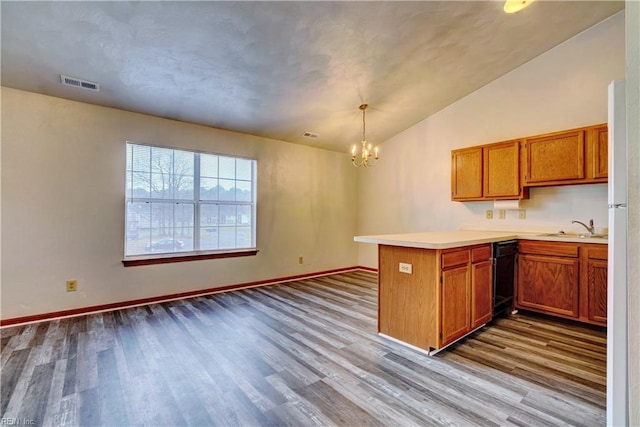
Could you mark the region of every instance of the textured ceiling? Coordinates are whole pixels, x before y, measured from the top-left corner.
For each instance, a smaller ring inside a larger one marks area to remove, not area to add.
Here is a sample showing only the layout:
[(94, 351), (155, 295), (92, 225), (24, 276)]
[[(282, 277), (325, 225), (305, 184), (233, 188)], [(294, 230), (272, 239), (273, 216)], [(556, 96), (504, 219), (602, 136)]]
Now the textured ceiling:
[[(360, 104), (367, 102), (367, 139), (374, 144), (387, 139), (625, 7), (622, 1), (538, 1), (514, 16), (503, 13), (501, 1), (324, 2), (1, 2), (2, 85), (29, 91), (335, 150), (345, 151), (362, 136)], [(98, 93), (60, 85), (60, 73), (100, 83)], [(321, 135), (313, 140), (301, 136), (306, 130)]]

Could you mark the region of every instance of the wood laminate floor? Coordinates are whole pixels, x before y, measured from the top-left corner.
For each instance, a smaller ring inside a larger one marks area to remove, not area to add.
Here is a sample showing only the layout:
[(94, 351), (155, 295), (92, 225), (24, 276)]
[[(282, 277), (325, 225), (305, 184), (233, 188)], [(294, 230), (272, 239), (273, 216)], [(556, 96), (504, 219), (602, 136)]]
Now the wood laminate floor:
[(538, 426), (572, 425), (591, 426), (605, 425), (606, 332), (527, 315), (517, 315), (499, 319), (454, 346), (431, 357), (376, 336), (377, 296), (376, 275), (364, 272), (353, 272), (289, 283), (3, 329), (1, 333), (1, 403), (2, 425), (129, 426), (259, 426), (352, 426), (505, 425)]

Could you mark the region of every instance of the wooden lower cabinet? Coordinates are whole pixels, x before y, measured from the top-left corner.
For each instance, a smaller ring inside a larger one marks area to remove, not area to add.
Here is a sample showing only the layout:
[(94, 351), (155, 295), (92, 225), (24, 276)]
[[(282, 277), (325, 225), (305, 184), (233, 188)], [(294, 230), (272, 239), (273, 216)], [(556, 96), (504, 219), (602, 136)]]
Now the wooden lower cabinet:
[(608, 252), (606, 247), (590, 247), (586, 249), (586, 262), (587, 266), (586, 271), (587, 309), (586, 315), (591, 322), (607, 325), (607, 286)]
[(520, 240), (519, 245), (516, 290), (516, 307), (599, 325), (606, 325), (607, 289), (607, 246), (598, 244), (586, 244), (563, 242), (549, 242)]
[(577, 259), (550, 256), (523, 254), (519, 256), (518, 275), (518, 287), (517, 298), (519, 307), (576, 318), (579, 316), (579, 296), (578, 292), (579, 274), (579, 260)]
[[(492, 273), (491, 244), (485, 244), (452, 249), (438, 250), (379, 245), (379, 258), (378, 331), (385, 335), (428, 351), (439, 349), (458, 339), (492, 319)], [(400, 263), (411, 264), (412, 273), (401, 273), (399, 267)]]
[(472, 271), (471, 284), (471, 294), (473, 299), (471, 302), (471, 329), (475, 329), (489, 322), (493, 316), (493, 261), (490, 259), (476, 263), (473, 263), (471, 267)]
[(471, 320), (470, 293), (470, 270), (468, 264), (442, 271), (441, 302), (442, 310), (441, 314), (442, 322), (441, 331), (443, 344), (451, 342), (463, 336), (469, 332)]

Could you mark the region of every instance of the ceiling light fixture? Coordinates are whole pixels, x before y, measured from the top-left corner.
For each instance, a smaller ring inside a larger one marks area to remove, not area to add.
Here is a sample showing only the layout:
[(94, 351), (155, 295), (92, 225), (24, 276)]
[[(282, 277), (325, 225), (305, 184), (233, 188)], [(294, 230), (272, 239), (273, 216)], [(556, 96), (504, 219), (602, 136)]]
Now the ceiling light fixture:
[(523, 9), (530, 5), (534, 0), (506, 0), (504, 4), (504, 12), (509, 13), (509, 14), (518, 12)]
[[(357, 150), (357, 144), (352, 145), (351, 158), (352, 164), (356, 167), (364, 166), (362, 167), (372, 166), (376, 163), (379, 157), (379, 152), (378, 147), (374, 147), (372, 152), (372, 145), (367, 143), (365, 135), (366, 125), (365, 112), (368, 107), (368, 104), (363, 104), (358, 107), (362, 112), (362, 119), (363, 127), (362, 132), (361, 151), (358, 155)], [(369, 160), (373, 155), (373, 161)]]

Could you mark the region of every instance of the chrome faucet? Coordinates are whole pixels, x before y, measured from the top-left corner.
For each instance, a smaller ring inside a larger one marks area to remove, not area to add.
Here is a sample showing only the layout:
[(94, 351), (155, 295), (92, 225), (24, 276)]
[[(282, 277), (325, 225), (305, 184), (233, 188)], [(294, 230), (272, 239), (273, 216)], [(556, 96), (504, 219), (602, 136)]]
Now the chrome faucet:
[(589, 232), (592, 237), (595, 233), (594, 221), (592, 218), (589, 222), (589, 226), (580, 221), (574, 220), (572, 220), (572, 224), (575, 223), (577, 223), (581, 225), (586, 228)]

